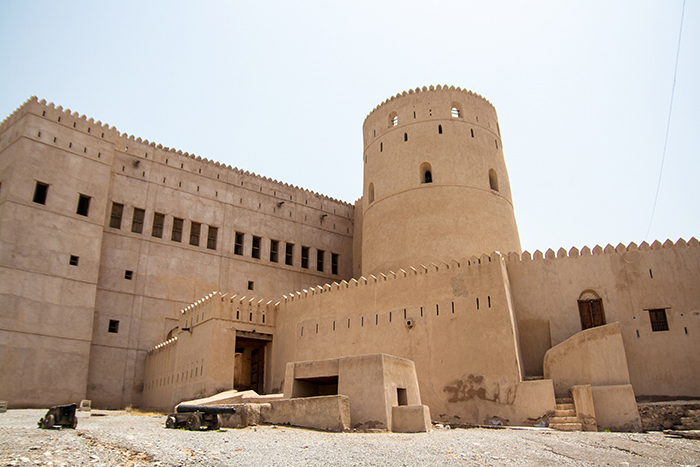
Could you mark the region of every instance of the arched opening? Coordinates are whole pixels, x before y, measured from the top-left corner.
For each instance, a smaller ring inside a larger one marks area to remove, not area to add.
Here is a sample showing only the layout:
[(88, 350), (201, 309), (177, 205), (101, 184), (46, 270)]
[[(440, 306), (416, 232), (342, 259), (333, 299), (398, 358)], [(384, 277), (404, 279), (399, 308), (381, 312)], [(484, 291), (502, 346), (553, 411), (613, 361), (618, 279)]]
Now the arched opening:
[(602, 302), (602, 300), (596, 292), (592, 290), (585, 290), (580, 296), (578, 300), (578, 305), (582, 329), (583, 330), (607, 324), (606, 323)]
[(433, 183), (433, 173), (432, 168), (430, 163), (424, 162), (420, 167), (420, 183), (424, 184)]
[(462, 116), (461, 111), (461, 105), (457, 102), (453, 102), (451, 106), (451, 116), (454, 118), (459, 118)]
[(489, 172), (489, 180), (490, 188), (495, 191), (499, 191), (497, 174), (496, 173), (494, 169), (490, 169)]
[(389, 127), (393, 127), (398, 125), (398, 116), (396, 112), (394, 111), (389, 114)]
[(374, 202), (375, 196), (375, 192), (373, 183), (370, 183), (368, 190), (368, 199), (370, 204)]

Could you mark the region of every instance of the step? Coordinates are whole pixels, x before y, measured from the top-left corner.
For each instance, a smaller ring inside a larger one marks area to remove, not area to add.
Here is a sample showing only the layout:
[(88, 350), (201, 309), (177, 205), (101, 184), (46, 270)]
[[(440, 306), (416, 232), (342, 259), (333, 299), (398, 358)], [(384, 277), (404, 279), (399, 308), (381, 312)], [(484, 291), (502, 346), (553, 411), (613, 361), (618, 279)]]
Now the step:
[(578, 417), (574, 416), (566, 416), (564, 417), (556, 416), (554, 417), (550, 417), (549, 421), (551, 426), (552, 423), (556, 424), (579, 423), (580, 423)]
[(577, 416), (576, 410), (572, 409), (567, 409), (563, 410), (557, 409), (555, 412), (555, 416), (558, 417), (573, 417)]
[(556, 410), (575, 410), (574, 404), (572, 403), (557, 403), (556, 406)]
[(556, 398), (556, 403), (558, 404), (562, 403), (563, 404), (573, 404), (573, 398)]
[(550, 420), (549, 428), (560, 431), (582, 431), (582, 423), (552, 423)]

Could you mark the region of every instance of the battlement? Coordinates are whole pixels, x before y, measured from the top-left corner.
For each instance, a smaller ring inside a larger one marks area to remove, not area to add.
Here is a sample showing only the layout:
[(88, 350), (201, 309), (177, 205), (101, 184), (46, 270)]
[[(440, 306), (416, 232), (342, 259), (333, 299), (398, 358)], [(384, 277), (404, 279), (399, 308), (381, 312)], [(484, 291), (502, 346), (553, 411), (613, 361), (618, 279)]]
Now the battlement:
[(175, 337), (174, 337), (155, 346), (147, 350), (147, 352), (149, 355), (157, 351), (163, 350), (176, 344), (176, 343), (178, 339), (176, 335)]
[(472, 98), (476, 98), (481, 100), (488, 104), (495, 112), (495, 108), (492, 103), (482, 96), (469, 90), (463, 89), (461, 87), (457, 87), (444, 85), (432, 85), (425, 87), (427, 86), (420, 87), (399, 93), (385, 100), (374, 108), (366, 117), (363, 124), (366, 123), (370, 116), (386, 105), (402, 97), (423, 92), (432, 92), (443, 91), (460, 92), (465, 94)]

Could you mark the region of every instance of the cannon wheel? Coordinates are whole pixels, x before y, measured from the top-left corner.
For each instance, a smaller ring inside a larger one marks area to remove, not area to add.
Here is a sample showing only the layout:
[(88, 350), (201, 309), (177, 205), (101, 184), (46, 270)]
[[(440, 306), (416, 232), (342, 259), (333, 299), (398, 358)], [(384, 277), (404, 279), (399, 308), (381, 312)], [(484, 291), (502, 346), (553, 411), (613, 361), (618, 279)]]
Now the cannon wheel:
[(201, 420), (199, 414), (195, 413), (192, 413), (187, 419), (187, 428), (191, 431), (199, 431), (201, 427)]
[(70, 428), (75, 429), (77, 426), (78, 422), (77, 418), (74, 418), (74, 419), (71, 424), (70, 427)]
[(165, 427), (171, 429), (172, 429), (176, 428), (177, 422), (175, 417), (171, 415), (170, 415), (166, 418)]
[(210, 425), (210, 430), (216, 430), (220, 429), (221, 423), (220, 418), (218, 414), (216, 414), (215, 413), (214, 418), (215, 416), (213, 424)]
[(54, 426), (55, 420), (54, 415), (50, 414), (48, 414), (44, 419), (43, 424), (43, 428), (50, 429)]

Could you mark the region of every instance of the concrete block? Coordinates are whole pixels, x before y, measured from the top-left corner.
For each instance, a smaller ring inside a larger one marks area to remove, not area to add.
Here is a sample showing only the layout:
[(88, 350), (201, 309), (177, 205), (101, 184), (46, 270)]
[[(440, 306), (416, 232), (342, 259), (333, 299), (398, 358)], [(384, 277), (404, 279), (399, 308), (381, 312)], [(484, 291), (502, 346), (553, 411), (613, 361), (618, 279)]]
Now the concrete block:
[(261, 415), (264, 423), (273, 424), (288, 425), (330, 431), (342, 431), (350, 429), (350, 416), (349, 397), (342, 395), (326, 396), (275, 400), (261, 406)]
[(428, 432), (431, 428), (431, 421), (429, 408), (425, 405), (417, 405), (413, 406), (392, 406), (392, 432), (399, 432), (410, 433), (421, 432)]

